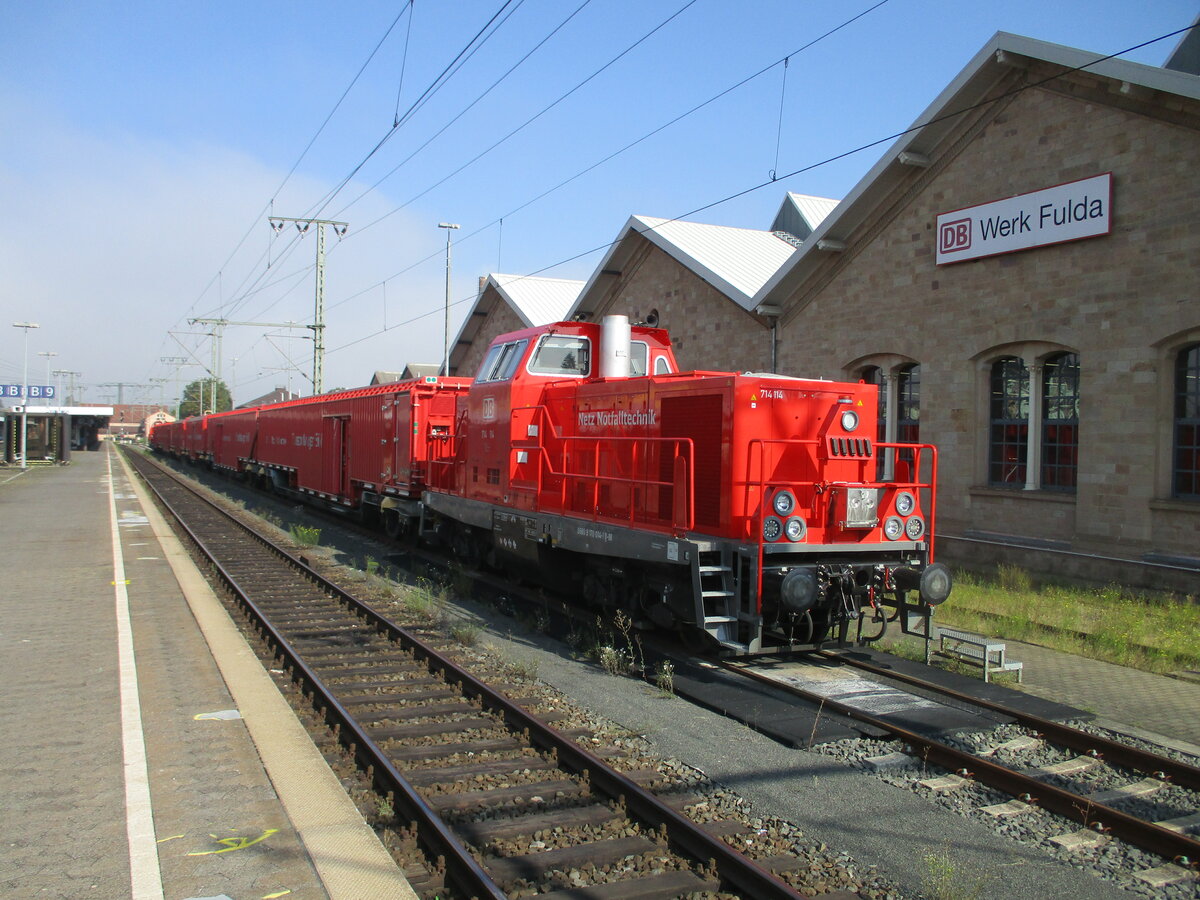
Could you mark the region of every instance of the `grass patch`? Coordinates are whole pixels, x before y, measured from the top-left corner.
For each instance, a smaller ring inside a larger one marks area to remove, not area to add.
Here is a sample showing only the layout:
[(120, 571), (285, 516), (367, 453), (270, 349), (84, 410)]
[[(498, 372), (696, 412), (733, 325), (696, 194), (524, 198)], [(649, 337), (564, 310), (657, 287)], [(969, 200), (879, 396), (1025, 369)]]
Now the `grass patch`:
[(1114, 585), (1098, 589), (1050, 585), (1036, 586), (1028, 573), (1014, 566), (1000, 566), (994, 579), (960, 571), (951, 597), (938, 611), (937, 622), (1011, 640), (1021, 640), (1100, 660), (1152, 672), (1162, 673), (1200, 666), (1200, 604), (1164, 596), (1140, 594)]
[(458, 643), (466, 647), (472, 647), (476, 645), (483, 630), (481, 626), (475, 623), (459, 621), (450, 627), (450, 636)]
[(416, 619), (432, 626), (441, 624), (445, 620), (446, 610), (446, 599), (443, 591), (435, 588), (429, 582), (423, 582), (408, 589), (403, 596), (402, 603), (405, 611)]
[(292, 537), (295, 542), (303, 546), (309, 547), (318, 545), (320, 541), (321, 529), (314, 527), (298, 525), (292, 525), (289, 530)]

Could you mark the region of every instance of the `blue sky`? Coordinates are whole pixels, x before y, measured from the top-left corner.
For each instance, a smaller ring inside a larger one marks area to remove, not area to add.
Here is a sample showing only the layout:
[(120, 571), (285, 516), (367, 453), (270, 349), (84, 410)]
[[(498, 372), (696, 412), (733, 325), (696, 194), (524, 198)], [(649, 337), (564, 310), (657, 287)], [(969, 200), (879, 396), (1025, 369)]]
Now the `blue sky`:
[[(8, 321), (39, 321), (29, 338), (31, 383), (45, 382), (46, 350), (54, 367), (81, 372), (88, 402), (115, 398), (115, 381), (153, 386), (125, 390), (125, 399), (172, 397), (175, 371), (161, 356), (210, 361), (210, 342), (189, 316), (261, 322), (312, 321), (314, 238), (272, 237), (265, 215), (334, 217), (351, 223), (344, 240), (328, 235), (326, 387), (364, 384), (374, 370), (441, 360), (446, 221), (454, 222), (452, 336), (471, 305), (479, 277), (495, 271), (586, 279), (629, 215), (641, 214), (766, 229), (787, 190), (836, 198), (847, 194), (885, 150), (883, 145), (769, 184), (772, 176), (805, 168), (907, 128), (997, 30), (1004, 30), (1107, 55), (1190, 25), (1200, 8), (1195, 2), (952, 2), (896, 0), (828, 4), (702, 0), (499, 0), (357, 2), (19, 2), (3, 0), (0, 36), (0, 305)], [(239, 403), (283, 384), (305, 391), (312, 344), (278, 329), (229, 327), (224, 342), (223, 374)], [(497, 29), (409, 119), (392, 127), (502, 6)], [(20, 381), (24, 332), (6, 326), (0, 333), (0, 382)], [(584, 170), (763, 69), (764, 73), (583, 175)], [(1178, 37), (1127, 54), (1133, 61), (1161, 65)], [(462, 111), (532, 50), (533, 54), (468, 111)], [(194, 365), (178, 372), (185, 381), (205, 374)], [(361, 68), (361, 75), (313, 141)]]

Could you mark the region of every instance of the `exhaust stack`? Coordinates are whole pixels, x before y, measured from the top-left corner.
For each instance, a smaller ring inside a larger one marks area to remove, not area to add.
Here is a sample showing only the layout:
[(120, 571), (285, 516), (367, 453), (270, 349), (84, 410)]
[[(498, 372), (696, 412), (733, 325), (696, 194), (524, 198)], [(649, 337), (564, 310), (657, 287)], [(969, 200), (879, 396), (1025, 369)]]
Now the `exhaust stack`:
[(630, 361), (631, 327), (628, 317), (623, 315), (607, 315), (602, 318), (599, 375), (605, 378), (626, 378), (630, 376)]

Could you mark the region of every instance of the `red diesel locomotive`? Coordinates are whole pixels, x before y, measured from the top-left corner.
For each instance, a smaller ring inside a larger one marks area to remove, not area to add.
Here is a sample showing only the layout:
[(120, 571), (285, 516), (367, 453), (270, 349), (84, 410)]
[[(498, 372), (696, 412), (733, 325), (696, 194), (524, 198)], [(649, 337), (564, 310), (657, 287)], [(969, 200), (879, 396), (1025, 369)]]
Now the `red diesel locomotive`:
[(775, 652), (833, 639), (876, 640), (897, 612), (926, 611), (945, 600), (952, 586), (949, 571), (932, 560), (936, 451), (931, 445), (877, 443), (877, 387), (762, 373), (678, 372), (667, 332), (610, 315), (602, 323), (562, 322), (503, 335), (494, 340), (474, 380), (437, 378), (335, 394), (158, 426), (151, 437), (155, 449), (204, 460), (383, 522), (390, 535), (414, 532), (445, 541), (469, 565), (488, 564), (583, 597), (586, 603), (677, 631), (702, 646), (732, 654)]

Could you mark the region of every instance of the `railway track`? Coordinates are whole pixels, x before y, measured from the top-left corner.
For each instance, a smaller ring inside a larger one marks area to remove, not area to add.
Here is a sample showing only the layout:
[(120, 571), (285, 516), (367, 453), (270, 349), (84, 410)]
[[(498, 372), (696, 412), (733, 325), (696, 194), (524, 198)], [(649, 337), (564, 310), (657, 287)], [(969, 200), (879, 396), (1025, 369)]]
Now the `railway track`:
[[(1190, 763), (1031, 714), (865, 660), (852, 653), (824, 652), (821, 657), (959, 704), (985, 709), (1012, 719), (1024, 731), (1006, 741), (978, 741), (934, 737), (900, 726), (890, 719), (756, 671), (753, 661), (723, 664), (723, 668), (885, 732), (903, 745), (903, 751), (866, 760), (869, 767), (885, 768), (930, 763), (948, 771), (941, 778), (925, 778), (920, 782), (934, 791), (954, 791), (976, 782), (1008, 796), (1009, 800), (987, 806), (984, 811), (996, 817), (1020, 816), (1039, 807), (1081, 824), (1081, 830), (1050, 839), (1066, 849), (1092, 848), (1114, 837), (1164, 858), (1166, 864), (1141, 873), (1141, 880), (1156, 886), (1195, 879), (1200, 861), (1200, 801), (1200, 768)], [(1030, 754), (1044, 755), (1047, 747), (1057, 751), (1058, 762), (1046, 763), (1029, 760)], [(1154, 811), (1174, 811), (1163, 818)]]
[(689, 798), (663, 799), (655, 795), (657, 773), (612, 765), (576, 742), (580, 735), (556, 730), (534, 702), (487, 685), (457, 664), (452, 653), (397, 626), (213, 504), (174, 475), (139, 454), (128, 455), (131, 462), (215, 570), (240, 607), (373, 782), (401, 823), (412, 822), (431, 873), (413, 886), (430, 893), (448, 890), (462, 897), (649, 898), (719, 893), (769, 899), (802, 897), (777, 874), (797, 864), (795, 857), (749, 859), (724, 841), (739, 837), (738, 823), (715, 821), (699, 826), (680, 812)]

